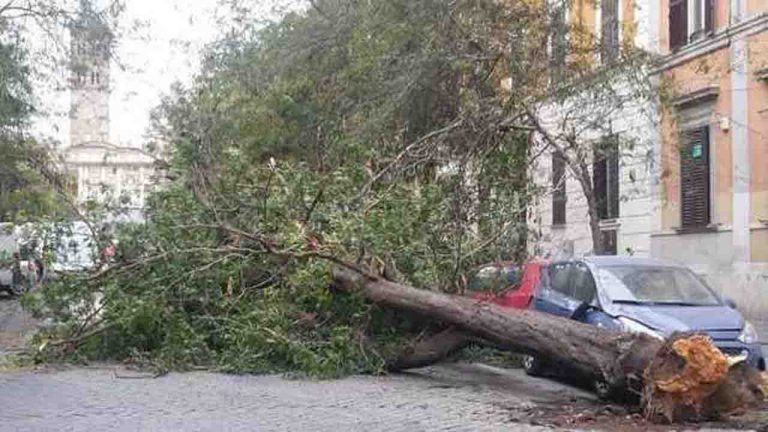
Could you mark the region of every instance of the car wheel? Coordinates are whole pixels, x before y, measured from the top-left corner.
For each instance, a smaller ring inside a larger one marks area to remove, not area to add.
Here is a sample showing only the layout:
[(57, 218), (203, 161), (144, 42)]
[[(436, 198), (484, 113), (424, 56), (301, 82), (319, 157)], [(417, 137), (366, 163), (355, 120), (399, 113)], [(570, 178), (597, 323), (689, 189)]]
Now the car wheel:
[(537, 357), (532, 355), (525, 355), (523, 358), (523, 368), (527, 375), (532, 376), (542, 376), (545, 370), (545, 366), (541, 360)]
[(597, 379), (593, 381), (593, 388), (595, 392), (599, 399), (606, 401), (612, 399), (614, 396), (614, 388), (607, 382), (603, 379)]

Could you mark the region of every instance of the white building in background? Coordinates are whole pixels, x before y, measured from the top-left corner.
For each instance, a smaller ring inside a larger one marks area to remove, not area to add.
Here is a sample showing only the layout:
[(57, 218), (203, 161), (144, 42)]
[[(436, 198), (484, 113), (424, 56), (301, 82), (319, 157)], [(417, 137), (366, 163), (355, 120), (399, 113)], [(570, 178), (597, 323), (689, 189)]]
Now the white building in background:
[(140, 218), (146, 198), (156, 185), (155, 158), (138, 148), (116, 146), (109, 142), (110, 117), (109, 113), (110, 87), (110, 53), (112, 41), (112, 34), (106, 25), (84, 14), (80, 22), (71, 28), (70, 89), (70, 146), (61, 151), (66, 170), (72, 175), (77, 190), (73, 192), (79, 204), (93, 200), (103, 203), (110, 200), (126, 209), (132, 218)]
[[(659, 175), (655, 153), (657, 121), (655, 107), (647, 103), (629, 103), (621, 110), (602, 120), (606, 124), (610, 124), (611, 135), (601, 136), (604, 132), (586, 133), (580, 136), (588, 142), (609, 142), (612, 137), (622, 136), (616, 151), (609, 152), (611, 156), (599, 156), (595, 153), (590, 154), (589, 166), (597, 199), (605, 203), (601, 210), (601, 240), (604, 254), (651, 256), (651, 237), (657, 204), (654, 196)], [(590, 228), (587, 202), (581, 185), (554, 151), (548, 150), (541, 137), (534, 134), (534, 154), (540, 154), (531, 167), (532, 178), (540, 192), (529, 214), (529, 226), (532, 232), (531, 253), (553, 259), (567, 259), (594, 254), (594, 248)], [(569, 9), (565, 12), (565, 22), (581, 24), (601, 46), (601, 54), (587, 59), (595, 63), (616, 57), (622, 48), (629, 45), (655, 51), (653, 28), (650, 24), (651, 13), (646, 3), (629, 0), (605, 0), (600, 2), (567, 1)], [(545, 116), (545, 129), (560, 127), (563, 115), (556, 106)]]

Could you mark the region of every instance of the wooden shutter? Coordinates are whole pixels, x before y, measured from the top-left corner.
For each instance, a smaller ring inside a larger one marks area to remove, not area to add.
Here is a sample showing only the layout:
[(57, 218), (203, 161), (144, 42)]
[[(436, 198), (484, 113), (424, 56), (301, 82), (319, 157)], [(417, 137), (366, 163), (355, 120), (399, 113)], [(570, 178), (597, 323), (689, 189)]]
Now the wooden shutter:
[(618, 0), (602, 0), (601, 5), (601, 60), (605, 63), (611, 63), (618, 57), (619, 49), (619, 37)]
[(619, 151), (618, 140), (614, 136), (610, 142), (609, 154), (607, 156), (607, 177), (608, 177), (606, 186), (607, 190), (607, 218), (614, 219), (619, 218), (620, 198), (619, 189), (620, 185), (619, 178)]
[(605, 138), (599, 147), (595, 148), (593, 168), (593, 190), (597, 203), (597, 212), (601, 220), (606, 219), (614, 219), (619, 217), (619, 151), (618, 140), (616, 136), (611, 136)]
[(600, 151), (596, 151), (594, 156), (595, 160), (593, 164), (593, 191), (597, 206), (597, 212), (600, 220), (608, 218), (608, 192), (607, 183), (608, 173), (606, 159), (605, 155)]
[(553, 171), (552, 179), (553, 183), (552, 206), (552, 225), (562, 225), (566, 223), (566, 195), (565, 160), (559, 153), (555, 152), (552, 156), (552, 163)]
[(566, 60), (569, 47), (567, 35), (568, 31), (568, 25), (566, 22), (566, 13), (565, 6), (561, 5), (555, 5), (552, 14), (552, 21), (550, 39), (551, 58), (550, 59), (552, 73), (551, 78), (553, 86), (560, 85), (560, 81), (565, 77), (566, 69)]
[(681, 149), (681, 172), (681, 226), (685, 229), (706, 227), (710, 222), (710, 179), (709, 134), (708, 127), (687, 132), (683, 136), (684, 144)]
[(669, 36), (670, 50), (674, 50), (688, 43), (688, 25), (687, 0), (671, 0), (669, 8)]
[(714, 32), (715, 29), (714, 26), (715, 0), (705, 0), (705, 9), (704, 30), (706, 34), (710, 34)]

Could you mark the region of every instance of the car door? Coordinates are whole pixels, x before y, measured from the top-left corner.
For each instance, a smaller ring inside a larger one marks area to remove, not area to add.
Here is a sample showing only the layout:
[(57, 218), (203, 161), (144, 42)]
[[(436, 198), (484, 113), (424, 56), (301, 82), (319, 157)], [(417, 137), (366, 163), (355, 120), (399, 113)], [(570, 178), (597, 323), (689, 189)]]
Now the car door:
[(570, 262), (561, 262), (549, 265), (542, 273), (541, 281), (540, 285), (535, 294), (533, 302), (533, 308), (540, 311), (570, 318), (582, 303), (574, 298), (573, 279), (575, 271), (575, 264)]

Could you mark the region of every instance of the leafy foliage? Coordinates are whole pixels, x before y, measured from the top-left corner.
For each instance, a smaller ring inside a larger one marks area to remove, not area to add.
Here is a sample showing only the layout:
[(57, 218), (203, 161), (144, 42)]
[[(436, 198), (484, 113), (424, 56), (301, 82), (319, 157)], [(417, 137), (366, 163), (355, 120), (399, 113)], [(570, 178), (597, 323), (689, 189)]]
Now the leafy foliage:
[(170, 164), (166, 189), (152, 197), (145, 224), (121, 227), (117, 234), (118, 257), (91, 273), (63, 279), (27, 299), (30, 308), (60, 323), (40, 338), (52, 338), (43, 354), (75, 353), (88, 358), (134, 359), (177, 370), (200, 365), (247, 372), (296, 372), (319, 376), (378, 371), (412, 339), (430, 327), (416, 318), (380, 308), (355, 295), (335, 293), (329, 278), (333, 265), (358, 266), (421, 288), (462, 292), (464, 276), (486, 261), (524, 258), (527, 234), (525, 226), (528, 199), (529, 129), (519, 125), (530, 104), (547, 97), (547, 57), (539, 55), (551, 29), (548, 12), (537, 2), (406, 0), (316, 0), (308, 11), (288, 15), (279, 22), (224, 39), (210, 48), (200, 75), (188, 87), (178, 84), (156, 112), (156, 131), (165, 138)]

